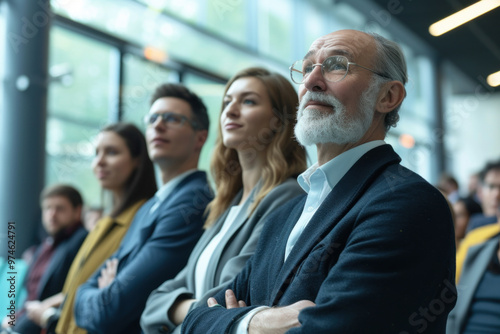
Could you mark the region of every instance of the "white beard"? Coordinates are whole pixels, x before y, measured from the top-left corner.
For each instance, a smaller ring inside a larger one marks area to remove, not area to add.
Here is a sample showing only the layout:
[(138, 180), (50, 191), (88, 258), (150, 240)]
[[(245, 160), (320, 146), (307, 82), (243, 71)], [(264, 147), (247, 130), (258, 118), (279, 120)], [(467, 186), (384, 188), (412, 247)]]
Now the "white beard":
[[(302, 146), (311, 145), (321, 143), (330, 143), (341, 144), (354, 143), (360, 140), (371, 125), (374, 116), (376, 99), (378, 96), (380, 86), (372, 80), (369, 86), (361, 96), (357, 115), (348, 115), (346, 107), (341, 102), (331, 95), (323, 93), (313, 92), (307, 91), (303, 97), (298, 108), (297, 117), (297, 121), (294, 132), (297, 139)], [(328, 113), (309, 107), (304, 114), (305, 105), (312, 100), (331, 105), (333, 110)]]

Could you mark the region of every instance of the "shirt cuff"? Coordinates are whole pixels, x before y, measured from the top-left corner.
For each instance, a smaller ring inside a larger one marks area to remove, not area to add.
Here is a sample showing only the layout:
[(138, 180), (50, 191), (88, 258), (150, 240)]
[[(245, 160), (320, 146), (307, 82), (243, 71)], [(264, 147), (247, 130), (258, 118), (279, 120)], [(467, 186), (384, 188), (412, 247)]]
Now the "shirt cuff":
[(266, 306), (262, 306), (254, 309), (253, 309), (244, 316), (237, 320), (232, 327), (231, 332), (230, 334), (248, 334), (248, 328), (253, 316), (261, 310), (271, 308)]

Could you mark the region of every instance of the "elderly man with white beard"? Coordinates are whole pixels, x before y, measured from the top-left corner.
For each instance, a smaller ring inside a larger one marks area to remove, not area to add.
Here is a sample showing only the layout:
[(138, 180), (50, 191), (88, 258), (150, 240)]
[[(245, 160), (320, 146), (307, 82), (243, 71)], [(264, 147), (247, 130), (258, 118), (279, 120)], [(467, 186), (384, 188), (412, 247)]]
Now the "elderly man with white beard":
[(300, 101), (295, 132), (297, 139), (303, 145), (316, 145), (318, 162), (297, 178), (307, 195), (289, 202), (268, 218), (255, 253), (243, 270), (226, 289), (209, 300), (207, 307), (199, 307), (189, 312), (182, 328), (182, 333), (381, 333), (444, 333), (448, 314), (456, 302), (454, 232), (450, 210), (443, 196), (421, 177), (400, 165), (400, 158), (384, 140), (388, 130), (397, 123), (399, 110), (406, 93), (407, 71), (404, 57), (398, 45), (378, 35), (352, 30), (341, 30), (315, 40), (303, 59), (296, 62), (290, 67), (291, 79), (298, 84)]

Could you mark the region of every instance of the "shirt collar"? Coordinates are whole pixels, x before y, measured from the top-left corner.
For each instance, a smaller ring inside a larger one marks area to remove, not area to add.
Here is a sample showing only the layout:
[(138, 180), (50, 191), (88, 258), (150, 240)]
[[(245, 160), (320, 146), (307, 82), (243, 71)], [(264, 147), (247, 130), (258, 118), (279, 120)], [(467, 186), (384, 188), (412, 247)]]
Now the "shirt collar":
[(340, 180), (357, 161), (367, 152), (376, 147), (386, 144), (384, 140), (378, 140), (374, 141), (371, 141), (355, 147), (339, 155), (321, 166), (318, 166), (317, 162), (310, 167), (298, 176), (298, 182), (305, 192), (309, 193), (311, 186), (311, 176), (316, 175), (325, 179), (331, 189), (333, 189)]
[(179, 184), (187, 177), (192, 174), (198, 171), (197, 169), (191, 169), (175, 177), (160, 187), (155, 194), (155, 195), (160, 203), (164, 201), (176, 187)]

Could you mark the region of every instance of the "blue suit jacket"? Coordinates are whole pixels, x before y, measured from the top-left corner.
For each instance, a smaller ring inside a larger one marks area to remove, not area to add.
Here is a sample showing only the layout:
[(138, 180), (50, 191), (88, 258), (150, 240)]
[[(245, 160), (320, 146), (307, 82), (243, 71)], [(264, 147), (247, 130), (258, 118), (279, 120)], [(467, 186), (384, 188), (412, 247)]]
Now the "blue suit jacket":
[(192, 249), (203, 232), (202, 227), (204, 223), (203, 215), (206, 206), (213, 197), (204, 172), (196, 172), (185, 178), (151, 215), (150, 210), (155, 200), (154, 198), (145, 203), (137, 213), (118, 250), (112, 257), (119, 260), (117, 276), (112, 284), (102, 290), (98, 288), (97, 279), (100, 275), (100, 269), (84, 284), (78, 289), (74, 309), (77, 325), (92, 333), (110, 334), (115, 333), (140, 333), (139, 320), (149, 294), (163, 282), (174, 277), (185, 265)]
[[(298, 316), (302, 326), (289, 330), (289, 333), (384, 333), (444, 333), (447, 316), (457, 299), (454, 285), (455, 263), (454, 230), (449, 208), (443, 196), (433, 187), (420, 177), (399, 164), (400, 159), (389, 145), (383, 145), (368, 152), (359, 159), (328, 195), (303, 232), (284, 263), (284, 253), (288, 237), (303, 210), (305, 197), (294, 200), (268, 218), (255, 253), (243, 270), (230, 285), (239, 300), (244, 300), (249, 307), (232, 309), (200, 307), (189, 312), (182, 328), (182, 333), (227, 333), (236, 320), (256, 306), (286, 306), (301, 300), (312, 300), (317, 306), (302, 310)], [(223, 290), (215, 296), (220, 305), (225, 305)]]

